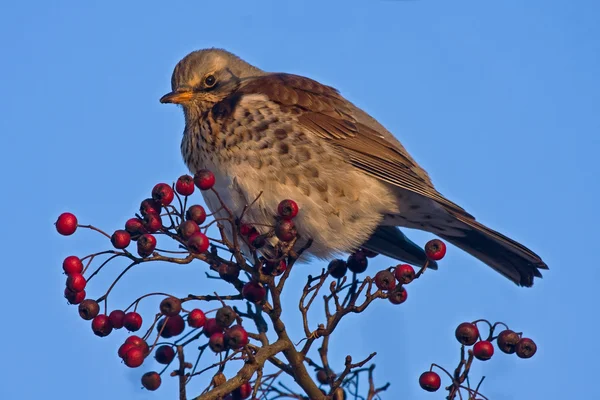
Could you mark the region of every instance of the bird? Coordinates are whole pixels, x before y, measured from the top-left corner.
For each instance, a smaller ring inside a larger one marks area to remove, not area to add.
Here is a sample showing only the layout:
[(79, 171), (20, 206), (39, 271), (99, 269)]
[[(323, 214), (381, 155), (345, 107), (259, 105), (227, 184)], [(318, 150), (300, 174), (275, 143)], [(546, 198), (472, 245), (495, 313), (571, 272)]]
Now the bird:
[[(343, 97), (338, 90), (307, 77), (286, 73), (264, 71), (224, 49), (209, 48), (191, 52), (177, 63), (171, 76), (171, 91), (163, 96), (159, 102), (181, 105), (185, 121), (181, 150), (184, 161), (191, 173), (206, 169), (212, 171), (216, 178), (215, 190), (220, 199), (211, 190), (203, 193), (206, 204), (218, 216), (225, 216), (221, 201), (239, 218), (241, 214), (263, 233), (272, 226), (277, 206), (282, 199), (295, 200), (301, 209), (294, 220), (298, 239), (295, 246), (311, 241), (307, 256), (325, 259), (364, 248), (404, 262), (421, 265), (426, 259), (424, 251), (404, 234), (400, 228), (410, 228), (430, 232), (470, 254), (519, 286), (531, 287), (535, 278), (542, 278), (541, 271), (549, 268), (537, 254), (518, 242), (478, 222), (471, 214), (436, 190), (427, 172), (415, 161), (396, 137), (370, 115)], [(233, 227), (225, 232), (231, 238)]]

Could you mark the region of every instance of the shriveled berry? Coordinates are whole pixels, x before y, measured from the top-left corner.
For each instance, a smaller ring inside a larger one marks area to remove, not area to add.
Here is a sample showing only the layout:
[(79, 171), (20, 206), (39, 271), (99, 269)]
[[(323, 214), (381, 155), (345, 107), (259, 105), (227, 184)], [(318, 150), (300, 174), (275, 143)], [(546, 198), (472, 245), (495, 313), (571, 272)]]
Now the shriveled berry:
[(119, 329), (123, 328), (124, 324), (125, 312), (121, 310), (114, 310), (109, 314), (109, 318), (114, 329)]
[[(185, 327), (185, 321), (181, 315), (177, 314), (166, 319), (164, 318), (159, 321), (157, 325), (157, 329), (159, 332), (162, 330), (161, 336), (164, 338), (168, 338), (179, 335), (184, 331)], [(164, 329), (162, 328), (164, 324)]]
[(158, 347), (155, 353), (155, 358), (157, 362), (164, 365), (168, 364), (173, 360), (175, 356), (175, 352), (173, 348), (171, 346), (167, 345), (163, 345), (159, 347)]
[(133, 347), (128, 350), (124, 355), (123, 360), (126, 365), (131, 368), (136, 368), (142, 365), (144, 361), (145, 357), (144, 351), (138, 347)]
[(331, 375), (326, 369), (319, 369), (317, 372), (316, 377), (318, 382), (323, 385), (328, 384), (330, 383), (329, 379)]
[(297, 235), (297, 231), (295, 225), (293, 221), (284, 219), (277, 222), (274, 229), (276, 237), (284, 242), (289, 242), (293, 240)]
[(427, 242), (425, 246), (425, 250), (427, 257), (431, 260), (437, 261), (441, 259), (445, 256), (446, 252), (446, 246), (444, 242), (438, 239), (434, 239)]
[(217, 353), (224, 351), (226, 348), (225, 340), (224, 335), (222, 332), (216, 332), (210, 336), (208, 344), (211, 350)]
[(62, 266), (64, 271), (67, 275), (76, 274), (81, 274), (83, 270), (83, 264), (79, 257), (75, 256), (67, 256), (63, 262)]
[(107, 315), (103, 314), (100, 314), (93, 318), (91, 326), (93, 331), (97, 336), (102, 337), (109, 335), (113, 329), (109, 319)]
[(78, 307), (78, 311), (81, 318), (85, 320), (91, 320), (96, 317), (99, 313), (100, 308), (98, 303), (92, 299), (86, 299), (80, 303)]
[(344, 277), (347, 271), (347, 262), (341, 259), (333, 259), (328, 265), (328, 271), (330, 275), (334, 278), (340, 279), (340, 278)]
[(210, 171), (205, 169), (203, 169), (196, 172), (194, 176), (194, 182), (197, 187), (201, 190), (209, 190), (214, 186), (215, 182), (215, 178), (214, 174)]
[(133, 332), (138, 331), (141, 327), (143, 322), (142, 317), (139, 313), (135, 312), (128, 312), (123, 319), (123, 325), (128, 331)]
[(194, 221), (196, 224), (201, 225), (205, 222), (207, 215), (205, 209), (200, 205), (191, 205), (186, 212), (186, 219), (192, 221)]
[(157, 372), (153, 371), (149, 372), (147, 372), (142, 376), (141, 381), (144, 388), (150, 391), (154, 391), (158, 389), (160, 387), (161, 383), (161, 377)]
[(174, 198), (174, 194), (173, 190), (169, 184), (163, 183), (159, 183), (155, 185), (152, 191), (152, 198), (163, 206), (167, 206), (172, 202)]
[(160, 306), (160, 310), (163, 315), (168, 316), (172, 316), (176, 315), (180, 313), (182, 307), (181, 302), (178, 298), (170, 296), (166, 298), (161, 301)]
[(298, 213), (299, 209), (298, 205), (295, 201), (288, 199), (281, 201), (278, 205), (277, 211), (279, 216), (284, 219), (293, 219)]
[(138, 336), (136, 335), (131, 335), (126, 339), (125, 343), (129, 343), (139, 348), (143, 351), (144, 357), (149, 353), (149, 347), (146, 341)]
[(375, 276), (374, 280), (376, 285), (378, 289), (385, 290), (393, 290), (396, 286), (396, 281), (394, 275), (390, 271), (386, 270), (380, 270)]
[(264, 300), (266, 296), (266, 289), (259, 283), (254, 281), (250, 281), (243, 286), (242, 291), (242, 296), (247, 300), (253, 303), (258, 303)]
[(521, 338), (516, 346), (516, 353), (519, 358), (527, 359), (532, 357), (537, 351), (537, 346), (533, 340), (528, 338)]
[(145, 231), (146, 232), (150, 233), (154, 233), (158, 231), (162, 228), (162, 221), (161, 217), (157, 214), (146, 214), (143, 220), (143, 224)]
[(218, 326), (217, 322), (215, 318), (207, 318), (204, 325), (203, 333), (206, 337), (210, 337), (213, 334), (219, 332), (223, 332), (223, 328), (219, 325)]
[(65, 236), (72, 235), (76, 231), (78, 223), (76, 216), (74, 214), (66, 212), (60, 215), (57, 220), (55, 224), (58, 233)]
[(239, 399), (243, 400), (249, 398), (252, 393), (252, 385), (248, 382), (244, 382), (243, 384), (232, 392), (233, 398), (235, 400)]
[(68, 288), (64, 288), (64, 296), (71, 305), (74, 305), (79, 304), (84, 300), (86, 296), (86, 292), (85, 290), (77, 292), (73, 291)]
[(162, 210), (162, 207), (160, 203), (151, 198), (147, 198), (141, 202), (139, 210), (142, 215), (142, 216), (146, 216), (148, 214), (154, 214), (159, 216)]
[(229, 306), (225, 306), (218, 309), (215, 317), (217, 324), (221, 326), (222, 328), (226, 328), (230, 326), (236, 319), (237, 315), (233, 309)]
[(511, 354), (515, 353), (517, 345), (521, 338), (518, 334), (511, 330), (507, 329), (508, 330), (504, 330), (498, 334), (497, 341), (498, 348), (503, 352), (507, 354)]
[(186, 196), (190, 195), (195, 191), (194, 181), (193, 177), (189, 175), (181, 175), (176, 182), (175, 190), (181, 195)]
[(415, 272), (414, 268), (410, 265), (406, 264), (397, 265), (394, 271), (395, 278), (402, 284), (407, 284), (413, 281), (415, 277)]
[(209, 241), (208, 237), (204, 234), (200, 232), (196, 232), (187, 240), (187, 246), (190, 252), (198, 254), (203, 253), (207, 251), (209, 247)]
[(484, 340), (476, 342), (473, 348), (473, 353), (476, 358), (483, 361), (488, 360), (493, 356), (494, 352), (494, 348), (491, 342)]
[(137, 244), (137, 249), (140, 256), (144, 258), (150, 256), (154, 251), (156, 247), (157, 242), (155, 237), (151, 234), (144, 234), (139, 237)]
[(349, 256), (347, 262), (347, 266), (349, 270), (355, 273), (362, 273), (366, 271), (368, 264), (368, 260), (364, 252), (358, 251)]
[(227, 282), (231, 282), (238, 278), (240, 273), (240, 268), (236, 265), (221, 263), (218, 268), (218, 272), (220, 277)]
[(388, 292), (388, 300), (393, 304), (397, 304), (395, 305), (401, 304), (405, 302), (407, 298), (407, 292), (405, 288), (401, 286), (397, 286), (394, 290)]
[(124, 249), (130, 244), (131, 240), (131, 238), (130, 233), (125, 230), (116, 230), (111, 237), (111, 242), (115, 248), (120, 249)]
[(188, 240), (192, 235), (200, 231), (199, 225), (195, 222), (191, 220), (187, 220), (182, 223), (179, 228), (179, 232), (183, 238), (184, 240)]
[(199, 328), (203, 327), (206, 321), (206, 317), (203, 311), (199, 309), (195, 309), (191, 310), (187, 317), (187, 321), (189, 326), (193, 328)]
[(440, 376), (436, 373), (432, 371), (428, 371), (423, 373), (422, 373), (419, 379), (419, 383), (421, 388), (429, 392), (435, 392), (440, 388), (441, 384), (441, 380)]
[(139, 236), (145, 233), (148, 233), (144, 226), (144, 224), (142, 220), (138, 218), (130, 218), (130, 219), (126, 221), (125, 228), (125, 229), (129, 234), (130, 232), (131, 238), (136, 241), (139, 237)]
[(73, 273), (73, 274), (68, 275), (66, 282), (66, 287), (75, 292), (80, 292), (84, 290), (87, 284), (86, 280), (82, 274), (77, 273)]
[(249, 341), (247, 331), (240, 325), (234, 325), (230, 328), (225, 330), (225, 340), (228, 347), (235, 350), (243, 347), (247, 345)]
[(468, 322), (464, 322), (459, 324), (455, 331), (455, 336), (458, 341), (463, 345), (470, 346), (476, 343), (479, 337), (479, 332), (477, 327), (475, 324)]

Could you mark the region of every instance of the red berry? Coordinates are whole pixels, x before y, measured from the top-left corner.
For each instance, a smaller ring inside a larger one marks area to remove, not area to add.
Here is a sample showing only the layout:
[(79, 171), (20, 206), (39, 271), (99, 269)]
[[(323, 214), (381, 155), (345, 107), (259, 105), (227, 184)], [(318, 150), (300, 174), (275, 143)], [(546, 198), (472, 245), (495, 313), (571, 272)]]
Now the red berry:
[(82, 274), (78, 273), (74, 273), (70, 275), (68, 275), (66, 282), (66, 286), (72, 291), (76, 292), (80, 292), (84, 290), (87, 284), (86, 280)]
[(374, 280), (376, 285), (378, 289), (387, 291), (395, 289), (396, 285), (396, 281), (393, 274), (387, 270), (380, 270), (375, 276)]
[(220, 277), (227, 282), (232, 282), (239, 277), (240, 271), (240, 267), (236, 265), (221, 263), (218, 268), (218, 272)]
[(116, 230), (111, 237), (111, 242), (115, 248), (120, 249), (124, 249), (130, 244), (131, 238), (130, 233), (125, 230)]
[(173, 190), (170, 185), (164, 183), (160, 183), (155, 185), (152, 191), (152, 198), (163, 206), (167, 206), (172, 202), (174, 198), (174, 194)]
[(402, 284), (407, 284), (413, 281), (415, 277), (415, 272), (414, 268), (410, 265), (406, 264), (402, 264), (396, 266), (394, 273), (396, 279)]
[(446, 246), (444, 242), (438, 239), (433, 239), (426, 243), (425, 250), (427, 257), (431, 260), (437, 261), (442, 259), (446, 253)]
[(158, 231), (162, 228), (162, 221), (161, 217), (157, 214), (146, 214), (144, 217), (143, 222), (143, 226), (146, 232), (150, 233), (154, 233)]
[(235, 325), (225, 331), (225, 340), (228, 347), (235, 350), (243, 347), (247, 345), (249, 341), (247, 331), (240, 325)]
[(114, 310), (109, 314), (109, 318), (114, 329), (121, 329), (124, 325), (124, 319), (126, 315), (124, 311), (120, 310)]
[(497, 341), (498, 348), (503, 352), (507, 354), (511, 354), (515, 353), (517, 345), (521, 338), (518, 334), (511, 330), (506, 329), (508, 330), (504, 330), (498, 334)]
[(138, 240), (137, 245), (138, 254), (143, 258), (147, 257), (151, 255), (155, 249), (157, 244), (156, 239), (152, 234), (142, 234)]
[(268, 275), (278, 276), (284, 273), (287, 268), (287, 266), (286, 261), (282, 259), (283, 260), (271, 262), (272, 261), (265, 261), (261, 269), (263, 274)]
[(226, 348), (225, 340), (224, 335), (222, 332), (216, 332), (210, 336), (208, 344), (211, 350), (217, 353), (224, 351)]
[(142, 365), (145, 358), (144, 351), (139, 347), (133, 347), (128, 350), (124, 355), (123, 360), (126, 365), (131, 368), (136, 368)]
[(162, 208), (161, 204), (153, 199), (152, 198), (148, 198), (148, 199), (143, 200), (140, 205), (140, 213), (144, 216), (148, 215), (149, 214), (154, 214), (158, 216), (160, 216), (160, 215)]
[(215, 318), (207, 318), (204, 325), (203, 334), (207, 337), (213, 336), (211, 335), (218, 332), (223, 332), (223, 328), (218, 324)]
[(233, 391), (233, 398), (236, 399), (241, 399), (241, 400), (249, 398), (252, 393), (252, 387), (250, 383), (245, 381), (242, 385)]
[(203, 169), (196, 172), (194, 176), (194, 182), (197, 187), (201, 190), (209, 190), (214, 186), (215, 182), (215, 178), (214, 174), (210, 171), (205, 169)]
[[(161, 329), (163, 330), (161, 336), (165, 338), (169, 338), (180, 334), (184, 331), (185, 327), (185, 323), (183, 317), (178, 314), (167, 318), (164, 318), (159, 321), (157, 325), (157, 329), (160, 333)], [(164, 324), (164, 329), (162, 328)]]
[(455, 331), (455, 336), (458, 341), (463, 345), (470, 346), (476, 343), (479, 337), (479, 332), (477, 326), (474, 324), (469, 322), (466, 322), (459, 324)]
[(100, 308), (98, 303), (94, 300), (90, 299), (86, 299), (80, 303), (78, 308), (79, 316), (85, 320), (91, 320), (96, 317), (99, 313)]
[(144, 388), (150, 391), (154, 391), (158, 389), (160, 387), (161, 383), (161, 379), (160, 375), (156, 372), (155, 371), (151, 371), (144, 374), (141, 379), (142, 384)]
[(97, 336), (102, 337), (109, 335), (113, 329), (109, 319), (105, 314), (98, 314), (92, 321), (92, 330)]
[(375, 252), (367, 249), (362, 248), (361, 250), (365, 255), (368, 258), (374, 258), (379, 255)]
[(67, 236), (72, 234), (76, 231), (78, 223), (77, 219), (75, 215), (67, 212), (60, 215), (57, 220), (55, 224), (57, 230), (59, 234)]
[(250, 281), (243, 286), (242, 291), (242, 296), (247, 300), (253, 303), (258, 303), (264, 300), (266, 296), (266, 290), (259, 282)]
[(494, 352), (494, 348), (491, 342), (484, 340), (476, 342), (473, 348), (473, 353), (476, 358), (483, 361), (488, 360), (493, 356)]
[(358, 251), (349, 256), (347, 262), (347, 266), (349, 270), (355, 273), (362, 273), (366, 271), (368, 264), (368, 260), (364, 252)]
[(532, 357), (537, 351), (537, 346), (534, 341), (528, 338), (521, 338), (516, 346), (516, 353), (519, 358), (527, 359)]
[(180, 195), (187, 196), (191, 195), (194, 192), (195, 188), (194, 183), (194, 179), (189, 175), (183, 175), (178, 178), (175, 188)]
[(187, 245), (190, 252), (198, 254), (203, 253), (207, 251), (209, 247), (209, 241), (208, 237), (204, 234), (200, 232), (196, 232), (187, 240)]
[(347, 269), (347, 265), (346, 261), (340, 259), (336, 259), (331, 261), (328, 265), (328, 271), (330, 275), (334, 278), (335, 278), (339, 279), (346, 275)]
[(64, 296), (68, 301), (70, 304), (74, 305), (79, 304), (85, 299), (86, 295), (86, 294), (85, 290), (77, 292), (73, 291), (68, 288), (65, 288), (64, 292)]
[(432, 371), (427, 371), (420, 375), (419, 382), (421, 388), (429, 392), (435, 392), (440, 388), (441, 384), (441, 380), (440, 376), (436, 373)]
[(397, 286), (394, 290), (388, 292), (388, 300), (393, 304), (397, 304), (395, 305), (401, 304), (405, 302), (407, 298), (407, 292), (405, 288), (401, 286)]
[(223, 328), (227, 328), (236, 320), (237, 316), (236, 312), (235, 312), (231, 306), (225, 306), (218, 309), (215, 318), (217, 324)]
[(173, 360), (175, 356), (175, 352), (171, 346), (167, 345), (163, 345), (159, 347), (158, 347), (155, 353), (155, 358), (157, 362), (164, 365), (168, 364)]
[(74, 274), (81, 274), (83, 270), (83, 264), (81, 260), (76, 256), (69, 256), (67, 257), (66, 257), (62, 264), (64, 272), (69, 275)]
[(138, 236), (147, 233), (142, 220), (138, 218), (131, 218), (126, 222), (125, 226), (125, 230), (131, 235), (133, 239), (137, 240)]
[(181, 302), (178, 298), (170, 296), (162, 300), (159, 307), (162, 314), (166, 316), (174, 316), (180, 313), (182, 307)]
[(118, 356), (123, 359), (128, 351), (133, 348), (134, 348), (138, 347), (134, 345), (135, 344), (125, 342), (119, 347), (118, 352)]
[(126, 313), (123, 319), (123, 325), (128, 331), (133, 332), (134, 332), (140, 329), (142, 325), (142, 318), (140, 314), (136, 312), (130, 312)]
[(146, 341), (138, 336), (134, 335), (130, 335), (125, 341), (125, 343), (128, 343), (133, 345), (139, 348), (143, 351), (144, 357), (149, 353), (149, 347)]
[(259, 233), (258, 231), (252, 231), (248, 236), (248, 241), (254, 248), (258, 249), (262, 247), (266, 244), (266, 240), (264, 236)]
[(194, 221), (191, 220), (187, 220), (182, 223), (179, 228), (179, 231), (184, 240), (189, 240), (190, 237), (194, 234), (201, 231), (200, 230), (199, 225)]
[(200, 205), (194, 205), (190, 207), (189, 207), (187, 211), (186, 212), (186, 219), (194, 222), (199, 225), (203, 224), (205, 222), (207, 215), (205, 209)]
[(254, 229), (251, 225), (245, 224), (241, 224), (239, 230), (241, 235), (246, 236), (251, 235), (249, 234), (256, 230)]
[(293, 219), (298, 214), (299, 208), (296, 202), (289, 199), (287, 199), (280, 202), (277, 209), (278, 214), (281, 218), (286, 219)]
[(277, 222), (275, 226), (275, 234), (277, 238), (284, 242), (289, 242), (293, 240), (297, 235), (297, 231), (295, 225), (293, 221), (284, 219)]

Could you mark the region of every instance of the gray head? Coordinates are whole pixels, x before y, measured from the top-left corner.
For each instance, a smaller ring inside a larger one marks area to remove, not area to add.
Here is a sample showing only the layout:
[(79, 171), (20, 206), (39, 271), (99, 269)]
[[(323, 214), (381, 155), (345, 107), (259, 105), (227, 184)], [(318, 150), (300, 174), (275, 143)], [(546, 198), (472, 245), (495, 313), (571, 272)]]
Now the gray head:
[(187, 112), (190, 107), (200, 111), (207, 109), (236, 90), (244, 79), (254, 76), (264, 75), (263, 71), (247, 63), (235, 55), (224, 50), (214, 48), (195, 51), (189, 54), (177, 64), (172, 75), (171, 83), (172, 91), (161, 98), (161, 103), (170, 103), (181, 104)]

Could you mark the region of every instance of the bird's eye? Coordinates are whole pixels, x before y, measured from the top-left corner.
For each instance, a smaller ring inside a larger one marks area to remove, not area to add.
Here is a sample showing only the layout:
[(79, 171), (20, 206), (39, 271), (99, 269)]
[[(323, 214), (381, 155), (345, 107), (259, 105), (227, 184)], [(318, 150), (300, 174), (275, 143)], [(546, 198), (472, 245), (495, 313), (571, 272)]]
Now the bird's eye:
[(212, 75), (208, 75), (205, 79), (204, 82), (207, 88), (208, 86), (209, 88), (214, 86), (216, 82), (216, 78)]

